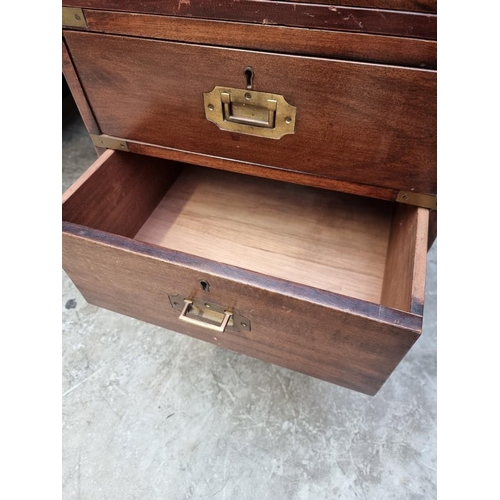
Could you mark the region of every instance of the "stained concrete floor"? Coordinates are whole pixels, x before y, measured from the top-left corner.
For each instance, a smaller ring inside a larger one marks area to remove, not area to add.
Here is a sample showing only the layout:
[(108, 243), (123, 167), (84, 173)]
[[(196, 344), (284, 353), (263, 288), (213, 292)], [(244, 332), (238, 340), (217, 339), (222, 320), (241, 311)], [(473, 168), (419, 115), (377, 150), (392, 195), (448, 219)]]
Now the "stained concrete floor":
[[(156, 499), (179, 500), (223, 499), (238, 500), (317, 500), (321, 499), (404, 500), (435, 499), (436, 486), (436, 243), (428, 255), (426, 306), (422, 336), (376, 397), (372, 398), (181, 335), (89, 305), (63, 271), (63, 499), (102, 500)], [(74, 107), (69, 106), (63, 129), (63, 191), (96, 159), (93, 146)]]

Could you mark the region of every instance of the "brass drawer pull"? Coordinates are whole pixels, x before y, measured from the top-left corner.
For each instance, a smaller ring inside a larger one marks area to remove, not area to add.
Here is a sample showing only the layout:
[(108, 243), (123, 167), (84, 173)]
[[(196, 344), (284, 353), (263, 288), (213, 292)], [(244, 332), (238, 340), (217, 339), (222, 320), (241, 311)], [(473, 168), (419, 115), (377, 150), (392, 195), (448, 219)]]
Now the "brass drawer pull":
[(231, 307), (229, 312), (226, 307), (213, 302), (209, 302), (202, 299), (193, 299), (177, 294), (169, 296), (170, 303), (173, 308), (180, 312), (179, 320), (220, 332), (224, 332), (226, 328), (232, 333), (236, 332), (251, 331), (251, 323), (250, 319), (241, 315), (238, 311)]
[(232, 316), (232, 312), (224, 311), (222, 320), (220, 324), (221, 325), (217, 325), (209, 323), (187, 316), (188, 311), (192, 308), (197, 310), (201, 313), (199, 317), (203, 317), (208, 311), (210, 313), (211, 319), (215, 316), (221, 315), (222, 314), (215, 311), (206, 310), (206, 312), (198, 307), (200, 306), (193, 307), (193, 301), (184, 298), (184, 306), (180, 315), (179, 318), (181, 321), (215, 331), (220, 333), (224, 332), (227, 325)]
[[(270, 128), (274, 128), (275, 124), (275, 118), (277, 106), (277, 101), (273, 99), (268, 99), (263, 106), (258, 106), (248, 103), (242, 103), (235, 101), (231, 101), (231, 96), (229, 92), (221, 92), (221, 99), (223, 106), (223, 112), (224, 120), (247, 125)], [(251, 95), (248, 91), (246, 94), (249, 96)]]
[(254, 91), (216, 86), (210, 93), (204, 93), (205, 116), (208, 120), (216, 124), (220, 129), (250, 135), (278, 139), (288, 134), (295, 134), (296, 108), (290, 104), (280, 95)]

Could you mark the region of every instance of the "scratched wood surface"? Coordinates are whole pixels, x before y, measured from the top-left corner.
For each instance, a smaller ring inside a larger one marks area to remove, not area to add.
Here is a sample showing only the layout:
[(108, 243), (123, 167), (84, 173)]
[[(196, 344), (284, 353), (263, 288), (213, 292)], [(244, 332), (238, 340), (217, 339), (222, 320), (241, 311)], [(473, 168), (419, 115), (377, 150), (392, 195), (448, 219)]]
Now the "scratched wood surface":
[[(422, 12), (437, 13), (437, 0), (292, 0), (297, 3), (310, 3), (329, 4), (337, 6), (339, 5), (360, 7), (364, 7), (384, 9)], [(282, 0), (286, 2), (290, 0)]]
[(85, 10), (85, 15), (90, 31), (143, 37), (230, 47), (326, 57), (344, 60), (361, 61), (433, 69), (437, 66), (437, 42), (430, 40), (365, 34), (304, 28), (194, 19), (189, 18), (95, 10)]
[(266, 0), (191, 0), (187, 1), (171, 0), (150, 0), (146, 1), (130, 0), (63, 0), (63, 5), (81, 7), (87, 9), (109, 10), (219, 20), (324, 29), (409, 37), (413, 38), (436, 39), (437, 33), (437, 15), (426, 12), (413, 12), (363, 7), (357, 7), (327, 4), (272, 1)]

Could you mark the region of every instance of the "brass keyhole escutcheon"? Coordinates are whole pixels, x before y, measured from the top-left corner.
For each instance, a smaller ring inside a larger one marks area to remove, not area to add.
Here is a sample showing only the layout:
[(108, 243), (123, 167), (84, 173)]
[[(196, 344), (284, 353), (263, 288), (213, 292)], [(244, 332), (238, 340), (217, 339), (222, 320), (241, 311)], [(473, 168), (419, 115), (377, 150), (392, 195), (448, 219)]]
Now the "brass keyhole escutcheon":
[(245, 86), (246, 89), (251, 90), (253, 89), (254, 71), (252, 67), (249, 66), (245, 68), (243, 72), (244, 76)]

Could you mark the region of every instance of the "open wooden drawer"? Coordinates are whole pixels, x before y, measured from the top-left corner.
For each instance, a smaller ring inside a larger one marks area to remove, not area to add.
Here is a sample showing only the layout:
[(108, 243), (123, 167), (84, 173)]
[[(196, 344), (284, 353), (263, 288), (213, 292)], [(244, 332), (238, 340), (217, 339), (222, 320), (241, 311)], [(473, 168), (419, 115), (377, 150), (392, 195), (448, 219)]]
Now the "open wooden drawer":
[(371, 395), (375, 394), (421, 334), (429, 213), (427, 209), (174, 162), (109, 150), (63, 195), (63, 267), (88, 302), (331, 382)]

